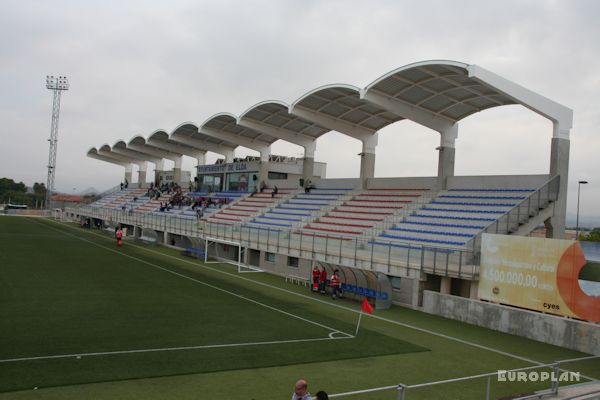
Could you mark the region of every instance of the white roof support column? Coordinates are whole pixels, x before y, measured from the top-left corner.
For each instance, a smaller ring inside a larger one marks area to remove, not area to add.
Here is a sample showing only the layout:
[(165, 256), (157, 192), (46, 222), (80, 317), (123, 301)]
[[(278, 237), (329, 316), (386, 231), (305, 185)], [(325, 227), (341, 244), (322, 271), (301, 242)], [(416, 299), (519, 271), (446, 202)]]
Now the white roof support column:
[(176, 157), (175, 162), (174, 170), (173, 170), (175, 182), (179, 183), (183, 183), (181, 182), (182, 176), (181, 172), (182, 164), (182, 156), (178, 156), (180, 157)]
[(125, 166), (125, 179), (124, 183), (128, 184), (132, 182), (132, 178), (133, 164), (139, 162), (139, 160), (132, 159), (131, 157), (127, 157), (116, 153), (111, 151), (109, 145), (104, 145), (98, 150), (98, 154), (107, 158), (115, 160), (124, 164)]
[(284, 128), (278, 128), (242, 117), (243, 118), (238, 118), (237, 124), (273, 137), (279, 139), (304, 147), (303, 176), (305, 182), (313, 177), (314, 173), (314, 155), (316, 148), (316, 140), (309, 136), (305, 136), (288, 130)]
[(570, 145), (570, 131), (573, 125), (573, 110), (562, 105), (476, 65), (469, 65), (467, 69), (470, 78), (483, 83), (487, 86), (495, 89), (516, 102), (549, 119), (553, 122), (553, 134), (550, 158), (550, 176), (559, 176), (558, 190), (558, 198), (555, 203), (554, 214), (546, 223), (548, 237), (563, 238), (566, 221), (566, 207), (568, 183), (568, 173)]
[(129, 164), (127, 164), (125, 168), (124, 181), (124, 185), (127, 186), (132, 182), (133, 164), (131, 163)]
[(138, 164), (139, 165), (138, 176), (138, 188), (142, 188), (146, 187), (146, 176), (148, 165), (147, 161), (143, 161)]
[(263, 144), (241, 136), (236, 135), (231, 133), (213, 129), (206, 127), (199, 127), (199, 133), (216, 138), (225, 140), (251, 149), (259, 152), (262, 160), (268, 161), (270, 153), (270, 145)]
[(87, 156), (97, 160), (106, 162), (120, 166), (124, 168), (124, 179), (128, 178), (128, 182), (132, 181), (131, 180), (131, 176), (133, 165), (130, 163), (121, 161), (114, 158), (99, 154), (98, 149), (93, 148), (88, 151)]
[(358, 127), (348, 123), (302, 107), (297, 105), (290, 106), (290, 113), (319, 125), (339, 132), (362, 141), (361, 163), (360, 172), (360, 176), (362, 187), (366, 189), (367, 180), (374, 177), (375, 159), (375, 152), (377, 144), (377, 133), (363, 128)]
[(458, 123), (456, 123), (441, 132), (440, 141), (440, 146), (436, 148), (439, 152), (438, 157), (438, 189), (443, 190), (448, 189), (447, 180), (448, 177), (454, 176), (455, 162), (455, 142), (458, 136)]
[(271, 150), (271, 146), (254, 141), (250, 139), (227, 132), (206, 127), (199, 127), (199, 133), (209, 136), (232, 142), (259, 152), (261, 160), (259, 170), (259, 185), (268, 180), (268, 170), (269, 158)]
[(440, 116), (430, 113), (424, 111), (390, 97), (380, 94), (373, 90), (361, 90), (361, 99), (368, 101), (404, 118), (420, 124), (440, 133), (440, 146), (435, 149), (439, 151), (438, 162), (438, 189), (446, 189), (447, 176), (454, 176), (455, 158), (455, 141), (458, 136), (458, 124)]

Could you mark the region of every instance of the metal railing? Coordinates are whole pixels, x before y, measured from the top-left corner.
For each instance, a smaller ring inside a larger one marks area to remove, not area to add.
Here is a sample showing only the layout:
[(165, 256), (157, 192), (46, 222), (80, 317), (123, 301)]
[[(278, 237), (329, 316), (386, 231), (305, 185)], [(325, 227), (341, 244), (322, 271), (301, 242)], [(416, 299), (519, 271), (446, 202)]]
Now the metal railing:
[[(570, 363), (600, 358), (600, 356), (589, 356), (580, 358), (561, 360), (550, 363), (508, 370), (499, 370), (495, 372), (487, 373), (456, 378), (411, 385), (400, 384), (334, 394), (329, 395), (330, 398), (346, 398), (370, 393), (385, 392), (395, 392), (395, 397), (399, 400), (407, 400), (411, 398), (411, 393), (415, 393), (419, 389), (430, 388), (434, 386), (478, 380), (485, 380), (485, 388), (481, 397), (487, 400), (491, 400), (492, 386), (492, 379), (502, 377), (507, 378), (513, 376), (521, 377), (523, 372), (527, 376), (526, 371), (535, 372), (535, 370), (546, 369), (551, 370), (544, 375), (539, 374), (535, 375), (538, 379), (542, 376), (546, 377), (548, 382), (548, 387), (530, 395), (519, 397), (520, 400), (538, 398), (558, 394), (559, 388), (561, 371), (567, 373), (572, 372), (561, 368), (562, 365)], [(575, 376), (580, 377), (580, 374), (576, 372)], [(536, 379), (531, 382), (538, 382)], [(523, 381), (519, 378), (518, 382)], [(511, 395), (509, 393), (502, 395)]]
[(557, 175), (550, 179), (520, 202), (495, 221), (489, 225), (466, 245), (471, 249), (478, 259), (481, 245), (482, 233), (506, 234), (517, 230), (519, 226), (525, 223), (530, 219), (538, 215), (542, 209), (548, 207), (550, 203), (557, 200), (560, 184), (560, 176)]
[(397, 241), (373, 240), (362, 238), (344, 238), (336, 235), (302, 232), (297, 232), (292, 229), (275, 229), (238, 224), (218, 223), (190, 218), (183, 218), (173, 215), (94, 207), (87, 206), (78, 208), (67, 208), (65, 212), (77, 218), (82, 217), (101, 219), (110, 225), (123, 224), (186, 236), (200, 238), (207, 236), (239, 242), (245, 247), (337, 264), (361, 269), (377, 271), (397, 276), (420, 277), (421, 272), (466, 279), (477, 279), (480, 268), (472, 263), (473, 255), (471, 251), (439, 246), (421, 246)]

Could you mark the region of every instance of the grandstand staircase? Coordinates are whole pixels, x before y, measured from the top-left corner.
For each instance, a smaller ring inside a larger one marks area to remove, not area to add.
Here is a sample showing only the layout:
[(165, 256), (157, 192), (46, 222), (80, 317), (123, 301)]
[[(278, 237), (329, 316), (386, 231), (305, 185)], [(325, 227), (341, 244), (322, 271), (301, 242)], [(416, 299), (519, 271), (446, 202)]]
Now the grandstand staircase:
[(266, 190), (260, 193), (257, 193), (252, 196), (249, 194), (245, 195), (235, 202), (224, 207), (219, 211), (207, 217), (206, 221), (213, 223), (224, 224), (229, 225), (246, 223), (276, 204), (285, 199), (292, 193), (290, 190), (280, 190), (273, 198), (271, 190)]

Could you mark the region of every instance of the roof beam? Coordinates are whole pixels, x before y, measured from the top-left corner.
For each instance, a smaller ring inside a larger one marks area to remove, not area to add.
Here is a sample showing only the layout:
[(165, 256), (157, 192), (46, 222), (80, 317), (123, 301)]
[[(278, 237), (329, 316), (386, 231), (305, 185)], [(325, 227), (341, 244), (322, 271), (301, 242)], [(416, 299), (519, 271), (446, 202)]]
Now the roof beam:
[(121, 167), (125, 167), (129, 164), (100, 154), (89, 153), (88, 151), (87, 157), (89, 157), (97, 160), (102, 161), (121, 166)]
[(259, 152), (261, 153), (261, 158), (266, 157), (270, 154), (270, 145), (265, 143), (252, 140), (248, 138), (242, 137), (229, 132), (224, 131), (206, 127), (199, 127), (199, 133), (219, 139), (222, 139), (227, 141), (232, 142)]
[(159, 157), (154, 157), (149, 155), (125, 148), (121, 148), (113, 146), (111, 149), (112, 152), (121, 155), (125, 157), (129, 157), (131, 160), (137, 160), (133, 162), (139, 163), (139, 161), (149, 161), (155, 164), (157, 164), (161, 158)]
[(291, 106), (289, 113), (297, 116), (317, 124), (331, 130), (339, 132), (362, 141), (366, 140), (376, 132), (372, 130), (363, 128), (357, 126), (326, 115), (309, 109), (296, 104)]
[(563, 138), (568, 139), (568, 131), (573, 127), (573, 110), (534, 92), (476, 65), (469, 65), (467, 68), (469, 77), (480, 82), (484, 85), (491, 87), (509, 97), (520, 104), (560, 125)]
[(407, 104), (401, 101), (379, 93), (373, 89), (361, 91), (361, 99), (372, 103), (387, 110), (401, 117), (412, 121), (427, 127), (438, 132), (443, 132), (450, 128), (455, 123), (450, 120), (432, 113), (425, 112), (412, 105)]
[[(223, 145), (219, 145), (202, 141), (186, 135), (176, 133), (172, 133), (169, 140), (186, 145), (199, 150), (210, 151), (222, 155), (228, 159), (230, 156), (233, 161), (233, 154), (235, 148)], [(167, 149), (177, 146), (170, 143), (152, 139), (147, 142), (154, 146), (161, 147)]]
[(252, 119), (244, 118), (238, 119), (238, 125), (242, 126), (282, 140), (304, 147), (309, 147), (315, 140), (314, 138), (310, 138), (306, 135), (301, 134), (284, 128), (278, 128)]
[(152, 146), (147, 145), (133, 144), (131, 143), (127, 145), (127, 149), (129, 149), (151, 156), (160, 158), (164, 158), (175, 162), (175, 160), (180, 158), (185, 154), (181, 153), (176, 153), (157, 148)]
[(149, 139), (146, 144), (147, 147), (158, 150), (171, 152), (171, 153), (183, 155), (198, 159), (204, 157), (207, 151), (206, 149), (199, 149), (192, 146), (186, 145), (182, 143), (176, 142), (169, 139), (170, 142), (158, 140), (154, 141)]

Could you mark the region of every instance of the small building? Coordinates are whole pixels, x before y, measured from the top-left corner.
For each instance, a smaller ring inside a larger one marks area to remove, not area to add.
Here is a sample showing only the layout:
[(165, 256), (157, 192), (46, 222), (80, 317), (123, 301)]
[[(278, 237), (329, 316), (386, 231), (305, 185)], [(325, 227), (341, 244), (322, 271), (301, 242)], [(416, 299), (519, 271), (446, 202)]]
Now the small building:
[[(233, 163), (225, 163), (222, 159), (211, 165), (197, 165), (197, 190), (202, 192), (215, 191), (232, 191), (251, 192), (255, 187), (260, 188), (259, 178), (261, 165), (260, 157), (249, 157), (234, 159)], [(301, 187), (301, 180), (303, 176), (303, 159), (294, 157), (276, 156), (271, 156), (268, 163), (267, 181), (265, 183), (266, 187), (293, 188)], [(326, 174), (326, 163), (314, 162), (313, 182), (324, 178)]]

